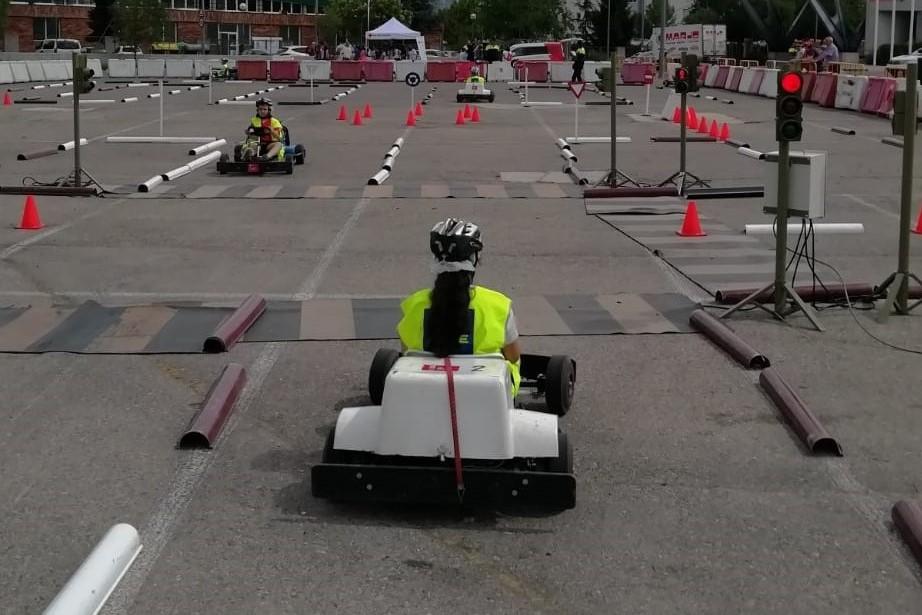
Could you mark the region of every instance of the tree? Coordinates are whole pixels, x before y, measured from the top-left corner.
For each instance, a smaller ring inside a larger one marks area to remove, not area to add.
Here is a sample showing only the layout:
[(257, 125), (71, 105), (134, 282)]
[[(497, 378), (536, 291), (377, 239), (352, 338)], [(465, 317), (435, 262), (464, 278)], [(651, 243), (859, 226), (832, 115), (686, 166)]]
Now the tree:
[(160, 38), (167, 23), (166, 11), (160, 0), (119, 0), (115, 7), (115, 20), (116, 32), (122, 44), (132, 45), (136, 47), (140, 45), (148, 45)]
[(0, 0), (0, 32), (5, 30), (8, 11), (10, 0)]
[(432, 0), (402, 0), (406, 10), (410, 12), (409, 26), (423, 33), (432, 29), (436, 22), (436, 17)]
[(99, 39), (106, 35), (112, 26), (114, 17), (115, 0), (96, 0), (94, 7), (89, 12), (90, 23), (93, 36)]
[(577, 32), (584, 41), (590, 42), (595, 40), (595, 33), (592, 19), (597, 10), (594, 0), (581, 0), (577, 6), (575, 18)]
[(480, 8), (480, 0), (459, 0), (438, 13), (437, 19), (442, 25), (444, 33), (444, 39), (450, 46), (458, 48), (474, 38), (476, 23), (469, 18), (471, 14), (477, 14)]
[[(662, 0), (651, 0), (647, 6), (645, 13), (645, 20), (652, 32), (652, 27), (661, 27), (662, 23)], [(667, 0), (666, 7), (666, 25), (676, 25), (676, 20), (674, 7)]]
[[(593, 36), (590, 40), (592, 46), (604, 50), (610, 45), (613, 50), (616, 46), (628, 46), (636, 28), (625, 0), (600, 0), (599, 5), (592, 15), (591, 19), (592, 23)], [(609, 4), (611, 8), (610, 31), (608, 31), (609, 21)]]
[[(331, 0), (324, 18), (322, 22), (326, 37), (331, 40), (338, 34), (352, 41), (364, 41), (364, 34), (367, 28), (367, 10), (368, 4), (366, 0)], [(370, 0), (371, 14), (370, 25), (373, 29), (393, 17), (405, 23), (410, 21), (411, 14), (400, 0)]]

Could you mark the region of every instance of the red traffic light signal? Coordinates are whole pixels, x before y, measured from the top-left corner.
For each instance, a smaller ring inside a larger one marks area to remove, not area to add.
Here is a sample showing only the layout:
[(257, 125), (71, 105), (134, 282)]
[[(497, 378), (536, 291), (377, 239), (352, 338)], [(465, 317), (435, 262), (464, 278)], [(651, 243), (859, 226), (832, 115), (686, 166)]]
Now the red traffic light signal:
[(796, 94), (800, 92), (803, 84), (803, 78), (799, 72), (789, 72), (782, 75), (780, 82), (782, 92), (788, 94)]
[(676, 76), (677, 80), (683, 80), (681, 81), (687, 80), (688, 75), (687, 70), (683, 68), (679, 68), (678, 70), (677, 68)]

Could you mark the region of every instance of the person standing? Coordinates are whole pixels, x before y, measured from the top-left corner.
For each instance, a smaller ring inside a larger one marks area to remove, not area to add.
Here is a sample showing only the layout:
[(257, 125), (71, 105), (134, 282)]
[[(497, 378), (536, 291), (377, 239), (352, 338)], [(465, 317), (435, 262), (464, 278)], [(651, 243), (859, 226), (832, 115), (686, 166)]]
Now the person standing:
[(582, 41), (576, 41), (576, 49), (574, 53), (573, 70), (573, 74), (571, 78), (571, 82), (581, 83), (583, 82), (583, 78), (582, 74), (586, 56), (586, 52)]
[(839, 51), (831, 36), (827, 36), (823, 41), (823, 48), (817, 59), (818, 64), (817, 69), (818, 72), (822, 71), (827, 64), (828, 63), (839, 62)]

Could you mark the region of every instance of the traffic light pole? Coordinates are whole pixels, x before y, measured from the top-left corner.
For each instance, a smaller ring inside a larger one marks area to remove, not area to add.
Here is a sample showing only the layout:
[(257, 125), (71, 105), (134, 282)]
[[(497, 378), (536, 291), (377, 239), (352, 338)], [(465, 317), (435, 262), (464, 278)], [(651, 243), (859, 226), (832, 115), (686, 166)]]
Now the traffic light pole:
[(922, 280), (909, 270), (914, 154), (916, 126), (917, 91), (919, 76), (919, 66), (916, 62), (907, 64), (905, 104), (904, 108), (902, 164), (901, 200), (899, 234), (898, 270), (887, 277), (877, 291), (885, 293), (885, 298), (879, 309), (879, 320), (887, 320), (892, 310), (904, 316), (922, 304), (922, 299), (909, 305), (909, 281), (914, 280), (922, 285)]
[(610, 149), (610, 170), (601, 180), (597, 186), (619, 187), (628, 184), (635, 186), (640, 186), (637, 182), (629, 176), (621, 172), (617, 167), (617, 150), (616, 146), (617, 138), (617, 103), (616, 88), (617, 76), (616, 72), (617, 58), (617, 54), (611, 55), (611, 71), (610, 92), (611, 96), (610, 115), (611, 134)]

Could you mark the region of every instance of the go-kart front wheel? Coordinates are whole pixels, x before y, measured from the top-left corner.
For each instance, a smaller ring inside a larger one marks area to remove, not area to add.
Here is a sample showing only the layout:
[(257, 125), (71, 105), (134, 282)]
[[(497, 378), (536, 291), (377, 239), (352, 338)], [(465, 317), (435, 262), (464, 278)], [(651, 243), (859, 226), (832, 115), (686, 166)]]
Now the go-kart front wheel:
[(569, 444), (567, 434), (560, 429), (558, 432), (558, 457), (547, 459), (546, 467), (546, 471), (555, 473), (568, 474), (573, 474), (573, 455), (571, 446)]
[(459, 103), (463, 102), (464, 101), (464, 97), (460, 94), (456, 95), (456, 102)]
[(381, 348), (376, 353), (373, 359), (369, 373), (368, 390), (373, 405), (380, 405), (382, 402), (386, 379), (388, 374), (393, 366), (400, 357), (400, 353), (392, 349)]
[(234, 146), (234, 161), (239, 163), (242, 159), (242, 154), (241, 147), (239, 144)]
[(306, 150), (303, 145), (295, 145), (294, 156), (294, 163), (298, 165), (303, 165), (306, 160)]
[(495, 99), (495, 94), (491, 93), (488, 99), (489, 103), (493, 103)]
[(545, 374), (545, 398), (547, 407), (549, 411), (559, 416), (564, 416), (570, 408), (575, 389), (575, 362), (567, 355), (552, 355), (548, 362)]

